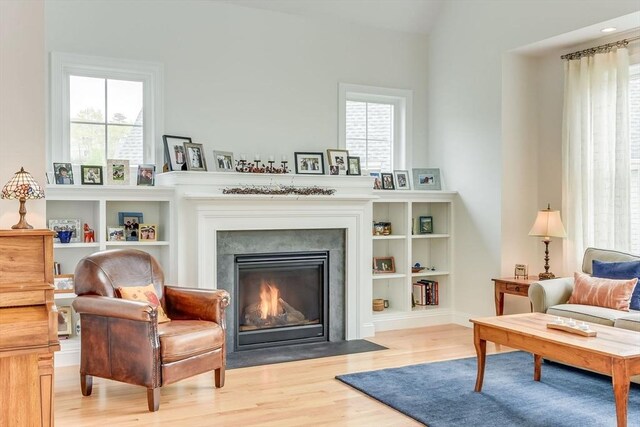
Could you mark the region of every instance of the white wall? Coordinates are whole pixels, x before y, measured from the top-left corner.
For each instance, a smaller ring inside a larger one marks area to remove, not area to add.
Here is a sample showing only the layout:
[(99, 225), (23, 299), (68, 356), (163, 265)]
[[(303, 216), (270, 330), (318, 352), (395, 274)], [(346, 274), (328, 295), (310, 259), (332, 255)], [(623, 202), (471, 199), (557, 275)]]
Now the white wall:
[[(441, 167), (450, 187), (460, 192), (461, 205), (456, 212), (456, 308), (460, 313), (491, 314), (494, 310), (492, 277), (505, 273), (511, 257), (533, 265), (538, 260), (532, 260), (531, 238), (520, 234), (535, 217), (535, 212), (526, 218), (506, 221), (503, 230), (503, 219), (511, 215), (522, 216), (535, 199), (535, 211), (546, 201), (539, 198), (556, 197), (539, 188), (554, 179), (555, 173), (537, 184), (529, 183), (519, 196), (508, 181), (525, 179), (521, 175), (537, 170), (547, 171), (549, 166), (540, 164), (522, 169), (504, 166), (503, 162), (528, 151), (524, 146), (508, 148), (503, 158), (503, 150), (507, 144), (528, 144), (528, 138), (511, 141), (503, 139), (502, 112), (503, 71), (515, 72), (522, 67), (508, 63), (505, 71), (502, 66), (504, 57), (511, 49), (636, 11), (637, 0), (582, 1), (576, 0), (545, 2), (526, 0), (519, 1), (477, 0), (446, 2), (429, 38), (429, 152), (429, 164)], [(503, 183), (513, 204), (524, 203), (526, 207), (518, 208), (512, 214), (510, 202), (506, 204)], [(520, 239), (513, 245), (503, 263), (504, 242), (509, 239)], [(519, 96), (528, 97), (531, 91), (522, 90)], [(532, 154), (532, 163), (541, 155), (538, 147), (538, 155)], [(517, 118), (525, 109), (513, 113)]]
[[(45, 186), (45, 169), (43, 168), (45, 155), (45, 131), (44, 16), (43, 0), (18, 1), (0, 1), (0, 190), (22, 166), (33, 175), (38, 182)], [(19, 219), (18, 211), (19, 205), (16, 200), (0, 200), (0, 229), (6, 229), (17, 223)], [(45, 228), (45, 201), (27, 201), (27, 221), (36, 228)]]
[(166, 1), (140, 2), (102, 1), (83, 2), (54, 0), (45, 2), (46, 50), (143, 60), (163, 63), (165, 74), (165, 132), (169, 134), (191, 136), (195, 142), (206, 143), (209, 168), (213, 149), (232, 151), (236, 153), (288, 154), (291, 159), (293, 151), (321, 151), (337, 146), (338, 128), (337, 122), (338, 82), (344, 82), (414, 90), (414, 165), (424, 165), (426, 158), (426, 79), (427, 65), (426, 37), (341, 24), (328, 24), (288, 15), (207, 1)]

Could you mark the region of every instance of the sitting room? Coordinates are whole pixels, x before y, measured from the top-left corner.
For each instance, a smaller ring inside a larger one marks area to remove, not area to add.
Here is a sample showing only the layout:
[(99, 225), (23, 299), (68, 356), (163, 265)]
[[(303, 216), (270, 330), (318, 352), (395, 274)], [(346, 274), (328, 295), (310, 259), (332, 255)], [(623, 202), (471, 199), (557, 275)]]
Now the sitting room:
[(1, 0), (0, 11), (0, 426), (363, 426), (640, 426), (640, 8), (637, 0)]

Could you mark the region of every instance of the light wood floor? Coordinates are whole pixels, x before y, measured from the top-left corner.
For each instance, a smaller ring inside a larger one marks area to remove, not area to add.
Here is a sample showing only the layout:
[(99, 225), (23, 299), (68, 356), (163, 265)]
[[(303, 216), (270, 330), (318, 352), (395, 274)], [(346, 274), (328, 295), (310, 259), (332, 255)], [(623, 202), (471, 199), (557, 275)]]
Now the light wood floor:
[[(78, 367), (56, 368), (55, 393), (55, 420), (57, 426), (199, 426), (330, 426), (416, 426), (421, 424), (345, 385), (333, 378), (340, 374), (394, 367), (427, 362), (475, 356), (472, 329), (454, 325), (444, 325), (378, 333), (371, 341), (386, 346), (388, 350), (231, 370), (227, 371), (225, 388), (215, 389), (213, 382), (213, 373), (200, 375), (162, 388), (160, 410), (154, 414), (147, 411), (146, 392), (144, 388), (106, 380), (95, 377), (92, 396), (84, 397), (80, 394)], [(488, 354), (500, 351), (491, 343), (487, 343)]]

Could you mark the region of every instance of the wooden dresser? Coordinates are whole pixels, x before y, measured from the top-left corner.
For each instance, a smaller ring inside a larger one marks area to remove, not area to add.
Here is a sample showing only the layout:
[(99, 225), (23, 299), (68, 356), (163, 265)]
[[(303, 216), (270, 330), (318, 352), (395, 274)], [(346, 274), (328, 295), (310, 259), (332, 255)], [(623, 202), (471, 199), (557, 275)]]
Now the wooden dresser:
[(57, 332), (57, 311), (54, 301), (53, 272), (53, 232), (46, 230), (0, 230), (0, 426), (53, 426), (53, 384), (54, 376), (53, 353), (60, 349)]

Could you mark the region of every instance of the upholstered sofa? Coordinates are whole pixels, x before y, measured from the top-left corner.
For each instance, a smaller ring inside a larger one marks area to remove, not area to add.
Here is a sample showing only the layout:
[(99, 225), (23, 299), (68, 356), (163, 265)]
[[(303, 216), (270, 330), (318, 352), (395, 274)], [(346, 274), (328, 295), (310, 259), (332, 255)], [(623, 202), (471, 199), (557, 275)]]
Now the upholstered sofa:
[[(565, 277), (531, 283), (529, 290), (529, 296), (534, 312), (542, 312), (557, 316), (573, 318), (573, 319), (633, 330), (640, 332), (640, 311), (622, 311), (614, 309), (588, 305), (574, 304), (566, 304), (572, 293), (574, 282), (574, 277)], [(606, 262), (623, 262), (640, 260), (640, 256), (633, 255), (616, 251), (592, 248), (588, 248), (585, 252), (582, 267), (582, 271), (587, 274), (592, 274), (592, 260)]]

